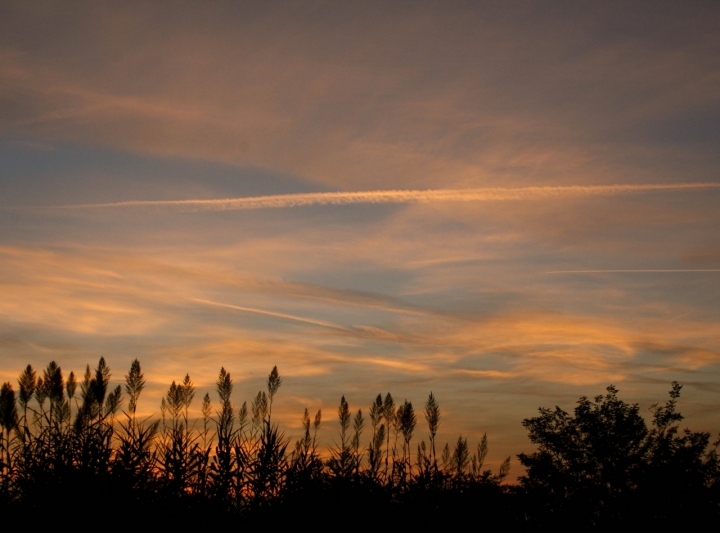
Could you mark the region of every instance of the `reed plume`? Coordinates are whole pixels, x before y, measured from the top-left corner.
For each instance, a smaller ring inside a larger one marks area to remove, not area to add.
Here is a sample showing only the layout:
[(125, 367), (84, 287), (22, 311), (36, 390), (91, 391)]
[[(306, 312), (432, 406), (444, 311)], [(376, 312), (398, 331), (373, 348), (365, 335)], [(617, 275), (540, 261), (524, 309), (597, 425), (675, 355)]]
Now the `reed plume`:
[(432, 466), (435, 471), (437, 471), (437, 461), (435, 443), (435, 438), (439, 427), (440, 419), (440, 410), (439, 405), (431, 391), (425, 404), (424, 416), (427, 423), (430, 435), (429, 437), (432, 460)]

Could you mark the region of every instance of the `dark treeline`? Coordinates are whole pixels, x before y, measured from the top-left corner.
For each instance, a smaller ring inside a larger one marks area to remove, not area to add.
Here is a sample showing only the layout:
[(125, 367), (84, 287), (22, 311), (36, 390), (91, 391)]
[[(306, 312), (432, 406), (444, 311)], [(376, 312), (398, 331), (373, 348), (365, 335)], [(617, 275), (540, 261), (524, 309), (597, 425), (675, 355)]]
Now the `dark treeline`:
[(351, 525), (421, 527), (462, 525), (468, 523), (534, 529), (544, 526), (681, 525), (718, 522), (720, 515), (720, 464), (709, 434), (678, 429), (683, 416), (675, 409), (681, 386), (673, 382), (668, 402), (652, 406), (649, 427), (637, 406), (621, 401), (612, 385), (604, 396), (580, 399), (572, 415), (560, 409), (540, 409), (539, 416), (523, 420), (536, 452), (517, 456), (525, 471), (517, 484), (503, 482), (511, 469), (509, 456), (496, 472), (483, 468), (489, 445), (485, 435), (474, 450), (463, 437), (443, 446), (435, 442), (442, 415), (433, 393), (417, 413), (411, 402), (396, 402), (390, 394), (379, 395), (366, 411), (352, 411), (343, 396), (337, 411), (335, 444), (322, 455), (317, 442), (323, 415), (304, 412), (302, 437), (292, 443), (273, 420), (273, 402), (283, 381), (274, 367), (265, 386), (250, 403), (237, 407), (232, 401), (233, 380), (222, 368), (215, 386), (216, 399), (207, 394), (201, 400), (201, 419), (191, 419), (188, 413), (196, 391), (189, 377), (171, 386), (162, 400), (160, 420), (138, 420), (136, 410), (145, 382), (138, 360), (134, 361), (122, 385), (110, 390), (110, 371), (103, 358), (93, 372), (89, 366), (79, 383), (72, 371), (66, 379), (54, 361), (40, 375), (29, 365), (20, 375), (16, 388), (5, 382), (0, 391), (0, 507), (7, 513), (16, 513), (33, 524), (115, 520), (135, 529), (162, 526), (278, 525), (320, 527)]

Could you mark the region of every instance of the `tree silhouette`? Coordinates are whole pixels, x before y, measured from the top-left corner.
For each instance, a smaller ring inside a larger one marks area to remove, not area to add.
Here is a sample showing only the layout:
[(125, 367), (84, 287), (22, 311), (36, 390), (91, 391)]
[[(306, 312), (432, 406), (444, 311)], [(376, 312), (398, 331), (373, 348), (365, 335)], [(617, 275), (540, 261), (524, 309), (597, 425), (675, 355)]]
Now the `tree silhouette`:
[[(697, 499), (709, 503), (713, 471), (717, 472), (715, 452), (706, 454), (710, 434), (686, 432), (679, 438), (676, 424), (683, 418), (675, 409), (681, 386), (674, 382), (669, 401), (663, 406), (652, 406), (653, 428), (649, 431), (637, 404), (628, 404), (617, 397), (618, 390), (613, 386), (607, 387), (605, 396), (597, 396), (592, 400), (581, 396), (572, 416), (558, 407), (554, 409), (539, 408), (539, 416), (523, 420), (531, 441), (539, 447), (536, 452), (517, 456), (528, 472), (520, 480), (529, 505), (534, 506), (535, 520), (554, 524), (566, 522), (576, 525), (604, 526), (635, 521), (646, 523), (651, 520), (666, 524), (669, 517), (683, 516), (682, 509), (691, 507), (696, 513), (703, 512), (702, 505), (683, 505), (682, 491), (691, 491)], [(668, 513), (668, 506), (676, 509)]]

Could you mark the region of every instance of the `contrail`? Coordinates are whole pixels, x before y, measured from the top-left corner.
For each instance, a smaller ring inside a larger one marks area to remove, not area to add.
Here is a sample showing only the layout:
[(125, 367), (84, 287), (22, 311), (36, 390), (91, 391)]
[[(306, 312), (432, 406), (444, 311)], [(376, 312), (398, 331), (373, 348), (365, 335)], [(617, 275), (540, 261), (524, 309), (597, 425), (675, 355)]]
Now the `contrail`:
[(293, 315), (254, 308), (244, 307), (235, 305), (216, 302), (200, 299), (192, 299), (196, 302), (219, 307), (227, 308), (240, 311), (286, 319), (306, 323), (324, 327), (346, 331), (350, 331), (351, 329), (328, 321), (309, 319)]
[(283, 208), (318, 205), (383, 204), (395, 204), (424, 203), (442, 201), (485, 202), (531, 200), (564, 197), (581, 197), (601, 195), (614, 195), (641, 192), (708, 189), (720, 188), (720, 183), (675, 183), (673, 184), (631, 184), (576, 186), (562, 186), (507, 188), (485, 188), (418, 190), (380, 190), (372, 191), (304, 193), (220, 199), (210, 199), (131, 201), (104, 203), (49, 206), (54, 209), (138, 208), (165, 208), (192, 212)]
[(715, 272), (720, 272), (720, 269), (634, 269), (623, 269), (625, 270), (617, 269), (613, 270), (609, 269), (607, 270), (567, 270), (549, 271), (545, 274), (574, 274), (597, 273), (692, 273)]

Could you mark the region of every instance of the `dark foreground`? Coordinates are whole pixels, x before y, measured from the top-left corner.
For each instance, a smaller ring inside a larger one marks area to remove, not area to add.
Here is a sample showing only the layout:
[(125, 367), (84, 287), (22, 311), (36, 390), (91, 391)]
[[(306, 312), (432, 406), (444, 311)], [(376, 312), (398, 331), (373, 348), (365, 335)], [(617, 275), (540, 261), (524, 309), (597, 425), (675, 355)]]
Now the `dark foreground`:
[(223, 368), (216, 384), (216, 404), (207, 394), (200, 405), (201, 418), (192, 423), (188, 413), (196, 391), (189, 377), (170, 387), (161, 404), (162, 420), (140, 422), (134, 413), (145, 382), (136, 360), (125, 378), (125, 386), (109, 390), (110, 370), (102, 359), (95, 371), (87, 370), (80, 384), (72, 373), (66, 379), (53, 361), (39, 377), (29, 365), (18, 378), (18, 392), (7, 382), (0, 392), (0, 506), (3, 518), (15, 516), (31, 527), (76, 524), (103, 526), (115, 523), (128, 529), (253, 526), (326, 529), (332, 527), (429, 527), (506, 526), (531, 529), (542, 527), (678, 526), (720, 524), (720, 464), (709, 434), (680, 429), (681, 416), (675, 407), (682, 388), (674, 382), (667, 402), (650, 407), (650, 424), (641, 416), (639, 407), (618, 400), (616, 388), (608, 387), (605, 395), (579, 400), (572, 415), (558, 408), (539, 410), (538, 416), (523, 421), (536, 452), (517, 456), (526, 473), (515, 486), (507, 484), (510, 457), (494, 472), (483, 467), (488, 445), (485, 437), (473, 451), (463, 437), (441, 448), (435, 441), (441, 412), (432, 393), (420, 414), (427, 428), (425, 438), (415, 439), (418, 418), (410, 401), (396, 405), (391, 395), (378, 396), (366, 413), (352, 413), (343, 397), (337, 412), (339, 432), (328, 457), (321, 457), (316, 443), (322, 415), (303, 414), (304, 435), (292, 444), (272, 420), (272, 402), (282, 382), (275, 368), (268, 377), (267, 388), (237, 410), (231, 400), (233, 381)]

